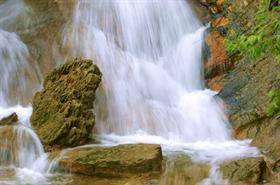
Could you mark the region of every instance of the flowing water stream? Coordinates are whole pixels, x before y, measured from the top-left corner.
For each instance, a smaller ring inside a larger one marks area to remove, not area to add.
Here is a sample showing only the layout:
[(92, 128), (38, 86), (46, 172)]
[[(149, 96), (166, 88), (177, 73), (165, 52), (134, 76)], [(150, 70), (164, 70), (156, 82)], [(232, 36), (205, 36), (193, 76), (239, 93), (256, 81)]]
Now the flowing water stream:
[[(215, 96), (216, 92), (204, 88), (204, 83), (201, 59), (204, 33), (206, 28), (196, 18), (186, 0), (78, 0), (74, 10), (71, 26), (65, 27), (63, 45), (70, 48), (70, 55), (94, 59), (103, 73), (103, 79), (102, 86), (97, 94), (96, 109), (97, 121), (92, 135), (103, 144), (140, 143), (158, 143), (162, 145), (163, 151), (166, 156), (179, 151), (191, 156), (194, 161), (207, 163), (211, 165), (210, 176), (202, 182), (202, 184), (223, 183), (218, 172), (218, 166), (219, 162), (230, 159), (258, 155), (256, 148), (249, 147), (249, 140), (238, 141), (231, 139), (229, 124), (224, 113), (222, 100)], [(17, 169), (16, 177), (23, 179), (34, 178), (33, 174), (41, 175), (39, 183), (46, 182), (48, 163), (41, 144), (29, 123), (29, 117), (32, 111), (31, 107), (12, 106), (11, 101), (21, 105), (22, 99), (28, 93), (31, 76), (39, 73), (36, 67), (28, 67), (28, 59), (29, 53), (26, 46), (15, 33), (4, 31), (5, 27), (1, 22), (5, 21), (5, 26), (9, 17), (13, 21), (16, 16), (0, 12), (0, 75), (2, 79), (0, 86), (0, 119), (16, 111), (20, 118), (20, 125), (12, 128), (15, 136), (15, 141), (0, 140), (0, 163), (1, 169), (11, 167)], [(17, 184), (16, 180), (4, 178), (0, 177), (0, 183)], [(15, 149), (8, 148), (12, 152), (12, 159), (7, 159), (7, 146), (19, 147)], [(22, 13), (24, 14), (25, 7), (23, 2), (19, 0), (17, 6), (22, 6)], [(32, 179), (26, 183), (35, 184), (39, 182)], [(173, 184), (182, 184), (179, 179), (175, 179)], [(0, 9), (9, 5), (5, 2)], [(0, 131), (6, 128), (0, 126)], [(161, 181), (163, 185), (168, 181)]]

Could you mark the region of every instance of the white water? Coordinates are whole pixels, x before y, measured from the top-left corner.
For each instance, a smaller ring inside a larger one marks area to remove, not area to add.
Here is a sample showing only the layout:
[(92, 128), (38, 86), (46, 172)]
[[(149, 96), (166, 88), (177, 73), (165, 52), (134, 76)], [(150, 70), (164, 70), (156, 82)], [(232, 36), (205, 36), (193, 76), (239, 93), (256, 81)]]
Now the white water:
[[(196, 19), (187, 3), (183, 0), (167, 0), (163, 1), (155, 0), (140, 0), (130, 1), (126, 0), (106, 1), (78, 1), (73, 18), (73, 28), (70, 36), (66, 35), (66, 43), (71, 44), (76, 55), (93, 58), (100, 67), (103, 74), (103, 93), (105, 93), (107, 114), (97, 112), (97, 123), (96, 134), (132, 135), (139, 132), (159, 136), (168, 140), (179, 142), (214, 141), (226, 141), (230, 139), (228, 123), (221, 106), (221, 101), (214, 97), (216, 93), (203, 87), (203, 81), (201, 61), (201, 50), (203, 42), (203, 34), (205, 29)], [(99, 96), (97, 108), (102, 107), (103, 97)]]
[(45, 177), (44, 173), (46, 172), (48, 165), (47, 155), (45, 153), (42, 145), (38, 137), (35, 133), (30, 127), (29, 118), (32, 111), (32, 107), (21, 107), (23, 106), (6, 107), (4, 108), (0, 106), (0, 120), (5, 117), (8, 116), (14, 112), (18, 115), (19, 119), (19, 125), (15, 126), (0, 126), (0, 133), (1, 137), (0, 144), (0, 171), (6, 169), (10, 169), (15, 171), (17, 178), (9, 181), (0, 179), (0, 184), (18, 184), (19, 182), (23, 184), (37, 184), (45, 181)]
[(203, 33), (205, 29), (194, 17), (188, 4), (183, 0), (150, 1), (137, 0), (135, 1), (79, 1), (76, 7), (73, 23), (73, 28), (70, 42), (77, 55), (90, 58), (95, 58), (103, 73), (103, 85), (106, 101), (107, 115), (98, 114), (96, 132), (100, 134), (111, 133), (122, 135), (131, 135), (140, 130), (148, 134), (155, 135), (168, 139), (185, 142), (204, 140), (224, 141), (229, 139), (227, 121), (214, 97), (214, 93), (209, 90), (203, 90), (203, 81), (201, 69), (201, 51), (203, 40)]
[(201, 52), (205, 27), (200, 24), (193, 14), (189, 5), (183, 0), (117, 0), (113, 1), (107, 0), (94, 0), (90, 1), (82, 0), (77, 3), (73, 18), (72, 27), (66, 32), (64, 44), (72, 47), (73, 55), (94, 59), (103, 73), (103, 85), (97, 97), (97, 124), (94, 131), (97, 138), (104, 144), (135, 143), (141, 142), (162, 144), (165, 153), (177, 151), (183, 151), (191, 155), (194, 160), (207, 162), (212, 165), (209, 179), (207, 179), (201, 184), (224, 183), (219, 174), (217, 164), (222, 161), (241, 157), (258, 155), (258, 150), (249, 146), (250, 140), (238, 141), (231, 139), (229, 124), (227, 119), (223, 112), (223, 102), (216, 97), (216, 92), (204, 88), (201, 61)]
[[(201, 61), (201, 49), (203, 42), (203, 34), (205, 29), (194, 16), (189, 5), (183, 0), (81, 0), (77, 2), (73, 18), (72, 26), (65, 31), (64, 45), (72, 48), (72, 55), (95, 59), (103, 74), (103, 85), (98, 95), (96, 108), (97, 122), (94, 132), (103, 145), (109, 144), (132, 143), (160, 143), (165, 154), (176, 151), (182, 151), (190, 155), (195, 161), (211, 163), (212, 167), (209, 179), (204, 180), (203, 184), (219, 183), (221, 179), (218, 173), (217, 165), (220, 161), (248, 156), (254, 156), (258, 154), (257, 149), (249, 147), (249, 141), (236, 141), (231, 139), (228, 122), (223, 112), (222, 102), (216, 97), (214, 92), (204, 88)], [(35, 73), (28, 64), (28, 51), (26, 47), (15, 33), (0, 30), (0, 75), (7, 79), (0, 84), (0, 119), (14, 112), (18, 113), (21, 125), (15, 128), (16, 143), (19, 147), (13, 158), (11, 166), (16, 169), (19, 182), (27, 184), (39, 184), (44, 181), (47, 164), (46, 156), (39, 140), (30, 127), (28, 120), (32, 109), (19, 106), (11, 107), (11, 102), (21, 103), (25, 93), (30, 94), (28, 84), (30, 80), (22, 69), (31, 74)], [(0, 18), (0, 25), (8, 25), (18, 14), (9, 14), (10, 22)], [(12, 1), (21, 3), (11, 6), (19, 7), (22, 12), (24, 7), (21, 1)], [(0, 161), (5, 157), (4, 150), (0, 149)]]
[[(30, 127), (29, 118), (32, 111), (32, 107), (23, 107), (19, 105), (25, 103), (25, 99), (33, 95), (34, 89), (38, 88), (34, 82), (38, 74), (36, 66), (32, 65), (28, 62), (29, 58), (29, 52), (27, 47), (21, 40), (16, 33), (10, 32), (3, 30), (11, 28), (26, 13), (26, 9), (22, 0), (16, 0), (14, 1), (6, 1), (0, 5), (0, 75), (1, 79), (0, 86), (0, 120), (15, 112), (19, 117), (18, 125), (12, 126), (0, 126), (0, 133), (1, 137), (0, 144), (0, 184), (39, 184), (45, 181), (45, 177), (43, 174), (46, 170), (48, 165), (47, 156), (44, 152), (43, 147), (38, 137)], [(6, 179), (1, 176), (2, 171), (6, 169), (13, 170), (16, 174), (16, 178), (10, 179)]]

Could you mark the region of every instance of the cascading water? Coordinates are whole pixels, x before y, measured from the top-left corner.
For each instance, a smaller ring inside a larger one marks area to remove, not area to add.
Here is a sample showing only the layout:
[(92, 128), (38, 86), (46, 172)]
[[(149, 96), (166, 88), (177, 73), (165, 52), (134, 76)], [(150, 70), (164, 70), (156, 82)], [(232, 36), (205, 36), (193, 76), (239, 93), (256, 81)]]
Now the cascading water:
[[(228, 122), (223, 112), (222, 103), (216, 96), (216, 92), (204, 88), (201, 61), (204, 28), (192, 13), (191, 8), (185, 0), (78, 0), (75, 8), (72, 25), (65, 30), (64, 47), (71, 48), (70, 55), (94, 59), (103, 72), (103, 83), (98, 93), (96, 110), (97, 118), (94, 135), (103, 144), (136, 143), (140, 142), (161, 144), (165, 155), (178, 151), (186, 153), (196, 161), (210, 163), (212, 167), (209, 179), (205, 179), (201, 184), (219, 183), (218, 162), (229, 159), (239, 157), (257, 155), (257, 149), (248, 147), (249, 141), (235, 141), (231, 139)], [(29, 89), (36, 89), (31, 81), (35, 79), (40, 73), (35, 66), (30, 67), (28, 62), (29, 54), (27, 47), (15, 33), (9, 32), (20, 17), (24, 17), (29, 10), (21, 0), (7, 1), (0, 5), (0, 30), (0, 54), (0, 75), (3, 79), (0, 85), (0, 119), (16, 112), (19, 117), (19, 126), (4, 126), (0, 127), (1, 136), (5, 136), (0, 142), (0, 184), (44, 184), (45, 178), (42, 174), (47, 168), (47, 160), (40, 142), (34, 131), (30, 128), (29, 119), (32, 107), (13, 106), (23, 102), (26, 97), (34, 93)], [(16, 171), (17, 178), (2, 178), (2, 171), (7, 172), (7, 168)], [(168, 176), (161, 180), (160, 184), (167, 185)], [(184, 184), (178, 178), (172, 184)], [(13, 141), (7, 141), (11, 132)], [(7, 11), (12, 8), (19, 11)]]
[(194, 16), (190, 7), (185, 0), (117, 0), (113, 1), (107, 0), (96, 0), (88, 1), (78, 1), (75, 9), (72, 26), (66, 33), (64, 44), (72, 47), (72, 53), (76, 56), (86, 57), (94, 59), (103, 73), (103, 85), (97, 98), (97, 124), (94, 132), (101, 141), (121, 143), (140, 142), (149, 142), (162, 144), (164, 151), (185, 151), (196, 160), (212, 163), (211, 177), (202, 183), (209, 184), (218, 179), (216, 162), (232, 158), (258, 154), (257, 149), (248, 147), (249, 141), (237, 141), (231, 140), (228, 123), (222, 109), (222, 102), (215, 96), (216, 92), (204, 88), (201, 61), (201, 53), (203, 41), (203, 34), (205, 29)]
[(131, 135), (139, 131), (169, 139), (185, 142), (206, 140), (223, 141), (229, 139), (229, 134), (227, 130), (227, 121), (221, 109), (214, 98), (215, 92), (208, 90), (203, 90), (203, 81), (201, 73), (201, 52), (204, 28), (194, 17), (190, 8), (184, 0), (160, 1), (156, 0), (150, 1), (100, 1), (79, 1), (74, 15), (72, 36), (70, 41), (76, 54), (84, 57), (95, 58), (104, 75), (103, 87), (105, 92), (108, 111), (107, 115), (98, 115), (97, 134), (111, 133), (122, 135)]
[[(32, 66), (32, 68), (28, 62), (29, 54), (27, 47), (15, 33), (2, 30), (2, 29), (10, 27), (15, 20), (25, 11), (24, 5), (22, 1), (8, 1), (0, 5), (0, 74), (1, 78), (0, 89), (0, 120), (5, 117), (15, 112), (19, 118), (18, 125), (8, 126), (0, 126), (0, 133), (1, 137), (0, 146), (0, 184), (37, 184), (44, 181), (45, 177), (41, 174), (47, 169), (47, 158), (40, 140), (30, 126), (29, 119), (32, 111), (32, 107), (23, 107), (19, 105), (24, 103), (26, 98), (30, 97), (38, 87), (35, 82), (38, 74), (36, 66)], [(13, 171), (16, 173), (17, 179), (12, 180), (3, 178), (2, 176), (8, 169)], [(10, 12), (10, 8), (14, 8), (18, 10), (17, 15)]]
[(208, 90), (203, 91), (201, 68), (201, 52), (204, 28), (193, 16), (191, 9), (185, 1), (150, 1), (78, 1), (73, 22), (72, 43), (78, 55), (91, 58), (95, 58), (104, 75), (103, 86), (106, 96), (108, 115), (98, 115), (97, 134), (111, 133), (122, 135), (131, 135), (139, 131), (169, 139), (185, 142), (189, 142), (201, 140), (224, 140), (229, 139), (227, 131), (227, 121), (213, 97), (214, 93)]

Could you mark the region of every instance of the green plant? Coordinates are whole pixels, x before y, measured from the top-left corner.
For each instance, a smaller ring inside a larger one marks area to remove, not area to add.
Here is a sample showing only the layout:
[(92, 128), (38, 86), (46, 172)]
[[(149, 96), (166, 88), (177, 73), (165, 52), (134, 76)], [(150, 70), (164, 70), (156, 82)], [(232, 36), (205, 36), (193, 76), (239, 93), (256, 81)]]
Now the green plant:
[(239, 34), (233, 33), (230, 37), (230, 39), (226, 39), (225, 42), (226, 48), (228, 52), (234, 52), (238, 51), (241, 53), (246, 55), (255, 60), (267, 53), (271, 53), (275, 60), (280, 63), (280, 13), (279, 15), (280, 9), (280, 0), (277, 0), (279, 4), (277, 6), (273, 6), (271, 10), (269, 10), (270, 3), (266, 0), (261, 0), (258, 11), (255, 16), (255, 26), (248, 31), (247, 33), (243, 33)]
[(280, 91), (278, 90), (276, 91), (270, 91), (268, 94), (268, 95), (271, 99), (272, 100), (268, 107), (267, 114), (270, 117), (274, 115), (278, 112), (280, 111)]
[[(238, 52), (249, 57), (254, 60), (266, 55), (271, 55), (280, 65), (280, 0), (260, 0), (259, 9), (255, 16), (254, 25), (248, 32), (239, 34), (233, 32), (228, 39), (225, 40), (225, 44), (227, 52)], [(271, 102), (268, 108), (267, 115), (272, 116), (280, 111), (280, 90), (276, 90), (269, 92), (268, 96), (271, 98)]]

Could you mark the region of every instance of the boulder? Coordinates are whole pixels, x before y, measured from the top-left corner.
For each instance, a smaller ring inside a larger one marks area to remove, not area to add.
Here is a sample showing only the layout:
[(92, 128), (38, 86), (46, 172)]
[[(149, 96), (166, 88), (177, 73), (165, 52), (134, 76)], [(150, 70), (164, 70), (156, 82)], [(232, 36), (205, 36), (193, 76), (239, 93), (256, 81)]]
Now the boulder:
[(39, 137), (42, 143), (46, 146), (51, 146), (64, 147), (80, 145), (86, 143), (94, 125), (95, 121), (95, 117), (92, 110), (93, 108), (93, 103), (95, 99), (95, 92), (101, 80), (101, 73), (97, 66), (90, 60), (76, 59), (69, 61), (55, 69), (46, 77), (43, 85), (43, 89), (35, 94), (32, 104), (33, 106), (33, 112), (30, 120), (33, 128)]
[(229, 180), (231, 184), (240, 185), (253, 185), (265, 182), (267, 180), (268, 176), (268, 172), (267, 168), (266, 163), (262, 157), (251, 157), (249, 158), (241, 159), (233, 161), (223, 163), (220, 168), (224, 178)]
[(18, 121), (18, 117), (16, 113), (12, 113), (12, 114), (8, 116), (1, 119), (0, 122), (0, 126), (12, 125), (17, 123)]
[(162, 153), (160, 145), (152, 144), (127, 144), (111, 147), (85, 147), (72, 149), (65, 152), (58, 162), (60, 167), (65, 170), (74, 173), (89, 175), (109, 177), (122, 177), (129, 176), (132, 174), (139, 174), (143, 173), (160, 171), (162, 167)]

